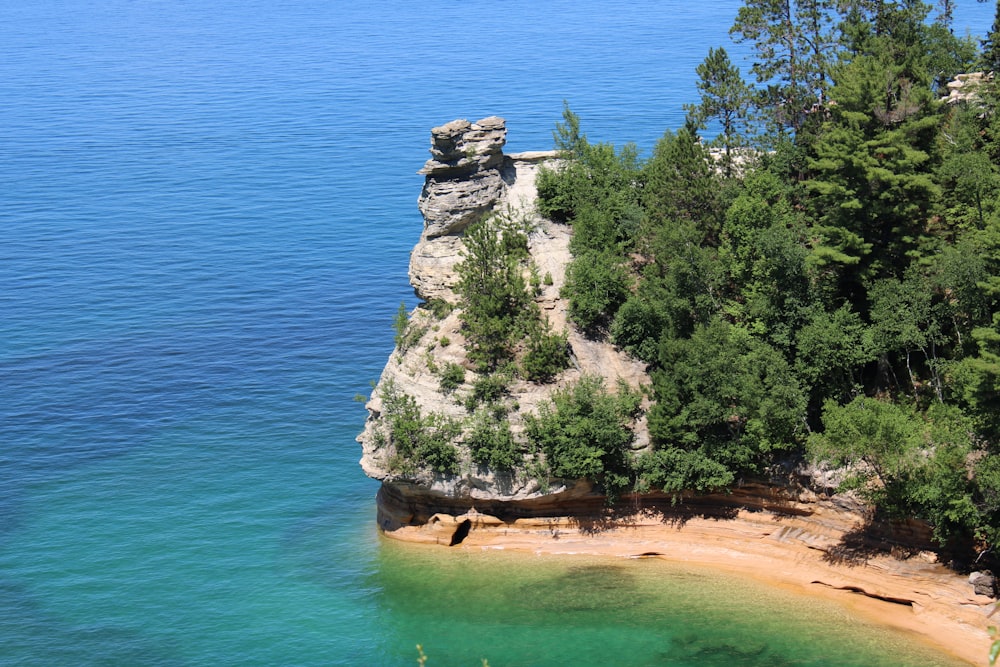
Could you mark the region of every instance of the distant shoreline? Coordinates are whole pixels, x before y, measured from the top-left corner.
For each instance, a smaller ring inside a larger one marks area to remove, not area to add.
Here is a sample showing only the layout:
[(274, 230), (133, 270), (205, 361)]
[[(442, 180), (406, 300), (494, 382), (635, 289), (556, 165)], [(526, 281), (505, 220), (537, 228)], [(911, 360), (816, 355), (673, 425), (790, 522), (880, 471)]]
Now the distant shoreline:
[[(624, 558), (651, 557), (748, 576), (765, 584), (799, 594), (834, 600), (870, 623), (914, 633), (915, 639), (973, 665), (985, 665), (990, 642), (986, 627), (1000, 623), (1000, 618), (988, 618), (993, 602), (985, 596), (975, 595), (966, 578), (935, 562), (932, 554), (924, 552), (905, 558), (884, 553), (842, 558), (832, 557), (829, 546), (843, 528), (844, 516), (821, 512), (809, 517), (786, 515), (765, 510), (743, 510), (725, 519), (697, 516), (674, 522), (648, 513), (619, 518), (600, 527), (569, 517), (523, 519), (507, 522), (474, 511), (461, 515), (435, 514), (424, 525), (395, 525), (381, 532), (391, 539), (469, 550), (505, 550), (538, 554), (587, 555)], [(460, 544), (449, 546), (463, 529)], [(385, 509), (380, 504), (380, 520)]]

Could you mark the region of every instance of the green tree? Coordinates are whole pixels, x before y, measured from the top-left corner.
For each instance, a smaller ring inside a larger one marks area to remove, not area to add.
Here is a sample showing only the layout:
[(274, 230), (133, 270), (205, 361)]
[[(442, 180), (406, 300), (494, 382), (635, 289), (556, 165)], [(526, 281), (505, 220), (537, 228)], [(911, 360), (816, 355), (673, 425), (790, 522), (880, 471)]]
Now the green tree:
[(547, 327), (537, 326), (529, 334), (521, 363), (522, 372), (527, 379), (536, 382), (545, 383), (553, 381), (557, 375), (568, 367), (570, 362), (568, 337), (565, 333), (559, 334), (550, 332)]
[(962, 103), (949, 110), (947, 119), (941, 133), (942, 162), (937, 171), (937, 178), (942, 187), (942, 206), (949, 230), (957, 228), (984, 228), (988, 219), (997, 212), (998, 204), (996, 192), (1000, 191), (1000, 172), (988, 152), (984, 141), (990, 127), (982, 103)]
[(628, 276), (618, 257), (610, 252), (599, 252), (589, 251), (574, 258), (568, 266), (566, 272), (566, 280), (562, 290), (563, 297), (569, 299), (569, 316), (582, 330), (591, 335), (599, 335), (629, 294), (629, 281)]
[(931, 385), (939, 401), (943, 401), (942, 384), (939, 372), (937, 347), (944, 342), (938, 308), (934, 308), (932, 288), (925, 279), (911, 271), (902, 281), (893, 278), (876, 281), (870, 288), (872, 331), (879, 355), (902, 354), (910, 384), (908, 391), (913, 391), (914, 399), (922, 383), (912, 361), (912, 353), (918, 351), (922, 354), (924, 367), (931, 377)]
[(982, 70), (995, 72), (1000, 71), (1000, 0), (997, 4), (994, 21), (989, 32), (981, 43), (982, 50), (981, 63)]
[(757, 56), (752, 70), (758, 83), (767, 84), (758, 104), (769, 111), (772, 121), (778, 130), (790, 129), (797, 133), (813, 105), (825, 102), (834, 37), (832, 29), (833, 3), (825, 0), (747, 0), (740, 9), (730, 33), (738, 43), (750, 41)]
[(938, 0), (939, 11), (935, 21), (950, 30), (953, 22), (955, 5), (955, 0)]
[(461, 432), (461, 427), (457, 422), (438, 413), (424, 415), (413, 397), (400, 390), (391, 380), (380, 385), (380, 396), (382, 403), (381, 422), (385, 426), (376, 434), (383, 446), (388, 445), (396, 452), (389, 462), (391, 469), (407, 476), (422, 468), (441, 473), (454, 474), (458, 473), (458, 453), (454, 443)]
[(994, 314), (992, 326), (978, 327), (972, 331), (972, 337), (978, 348), (977, 353), (961, 360), (949, 370), (949, 384), (976, 419), (976, 426), (979, 433), (988, 438), (995, 444), (1000, 442), (1000, 314)]
[(744, 81), (738, 67), (732, 63), (725, 49), (710, 48), (707, 58), (695, 68), (699, 78), (696, 83), (701, 99), (700, 104), (687, 107), (698, 127), (704, 127), (707, 121), (717, 120), (722, 131), (711, 144), (723, 148), (723, 172), (728, 177), (733, 176), (734, 152), (748, 144), (749, 112), (753, 97), (753, 91)]
[(522, 449), (515, 439), (511, 431), (509, 421), (505, 418), (498, 419), (489, 410), (480, 410), (474, 415), (472, 429), (465, 439), (465, 443), (469, 448), (472, 460), (476, 463), (500, 470), (512, 470), (523, 464)]
[(412, 323), (404, 302), (401, 302), (393, 320), (393, 328), (395, 333), (394, 340), (396, 346), (400, 352), (404, 352), (418, 342), (427, 331), (427, 326), (416, 326)]
[(845, 57), (849, 59), (860, 54), (891, 48), (893, 55), (901, 55), (905, 58), (926, 58), (926, 52), (905, 55), (900, 52), (917, 45), (924, 35), (924, 31), (931, 7), (920, 0), (852, 0), (841, 4), (842, 20), (840, 27), (841, 39), (846, 51)]
[(818, 308), (811, 313), (809, 319), (795, 336), (796, 351), (795, 362), (796, 374), (811, 391), (810, 407), (817, 412), (826, 400), (845, 401), (853, 397), (859, 391), (864, 365), (876, 359), (871, 332), (859, 315), (847, 303), (832, 312)]
[(941, 190), (934, 179), (935, 143), (939, 122), (929, 89), (907, 79), (885, 51), (875, 55), (860, 55), (838, 70), (837, 83), (832, 92), (838, 102), (811, 148), (812, 156), (807, 163), (812, 176), (804, 184), (814, 221), (811, 264), (817, 271), (832, 267), (837, 273), (845, 295), (858, 303), (861, 297), (860, 282), (866, 278), (900, 275), (922, 246), (922, 238)]
[(728, 280), (722, 263), (718, 258), (718, 250), (705, 242), (706, 230), (693, 221), (682, 220), (672, 223), (665, 223), (656, 229), (647, 248), (652, 261), (644, 267), (636, 290), (627, 299), (612, 321), (611, 334), (616, 343), (654, 366), (658, 363), (658, 347), (661, 336), (676, 338), (689, 336), (697, 325), (707, 323), (723, 305), (723, 294)]
[(465, 380), (465, 368), (460, 364), (450, 362), (445, 364), (440, 373), (439, 384), (442, 391), (449, 394), (456, 390)]
[(713, 238), (721, 222), (720, 185), (712, 169), (711, 157), (705, 147), (699, 142), (694, 127), (684, 126), (675, 133), (668, 130), (654, 146), (651, 156), (642, 167), (641, 180), (642, 184), (641, 201), (647, 215), (651, 230), (646, 236), (653, 237), (663, 226), (687, 221), (696, 222), (703, 231), (706, 238)]
[(899, 510), (906, 507), (901, 484), (920, 463), (923, 456), (919, 424), (911, 410), (893, 402), (859, 396), (843, 407), (830, 400), (823, 408), (824, 432), (813, 434), (808, 441), (808, 448), (813, 457), (836, 466), (864, 464), (860, 467), (855, 467), (842, 488), (861, 490), (869, 501)]
[(557, 123), (553, 133), (554, 147), (561, 152), (564, 158), (571, 159), (578, 159), (582, 158), (588, 146), (586, 135), (580, 132), (580, 117), (570, 109), (568, 102), (563, 100), (563, 123)]
[(538, 316), (537, 309), (528, 291), (525, 277), (527, 256), (527, 235), (517, 222), (497, 215), (491, 215), (466, 230), (461, 261), (455, 266), (459, 279), (455, 289), (462, 299), (461, 317), (467, 338), (469, 358), (482, 370), (493, 370), (514, 357), (514, 342), (519, 340)]
[(1000, 302), (1000, 220), (995, 217), (987, 223), (986, 228), (974, 234), (973, 256), (982, 262), (982, 272), (974, 290), (966, 290), (967, 296), (980, 298), (981, 308), (987, 314), (977, 322), (970, 335), (975, 347), (971, 354), (960, 360), (949, 369), (949, 383), (970, 414), (974, 416), (978, 432), (996, 445), (1000, 442), (1000, 311), (997, 307)]
[[(936, 540), (943, 545), (955, 537), (979, 536), (982, 540), (995, 539), (996, 497), (995, 460), (973, 451), (969, 419), (956, 407), (936, 403), (924, 414), (909, 406), (871, 398), (859, 397), (841, 407), (830, 401), (824, 408), (823, 421), (826, 430), (809, 437), (809, 451), (814, 457), (838, 465), (851, 466), (841, 489), (854, 489), (886, 515), (893, 517), (910, 517), (925, 520), (932, 526)], [(985, 462), (974, 468), (970, 465), (975, 459)]]
[(688, 451), (699, 451), (706, 457), (722, 464), (735, 473), (759, 471), (775, 452), (793, 450), (801, 440), (807, 399), (786, 359), (771, 346), (721, 319), (716, 319), (706, 326), (699, 326), (689, 339), (662, 339), (660, 353), (660, 369), (653, 374), (654, 404), (649, 413), (649, 427), (654, 443), (659, 449), (676, 448)]
[(657, 448), (640, 456), (637, 462), (637, 488), (641, 490), (658, 489), (676, 496), (684, 492), (692, 492), (703, 493), (722, 490), (732, 486), (736, 478), (732, 470), (707, 456), (701, 451), (690, 451), (675, 447)]
[(730, 300), (726, 308), (736, 322), (746, 326), (756, 335), (767, 338), (783, 349), (789, 349), (795, 330), (799, 327), (810, 298), (810, 288), (806, 268), (807, 249), (802, 227), (786, 186), (770, 171), (756, 171), (744, 179), (742, 190), (726, 212), (719, 252), (721, 262), (726, 266), (732, 285)]
[(660, 303), (645, 296), (644, 291), (630, 296), (617, 311), (610, 328), (611, 341), (635, 357), (649, 363), (655, 363), (658, 352), (659, 339), (666, 326), (665, 313)]
[(579, 133), (579, 119), (567, 106), (563, 113), (565, 122), (557, 125), (555, 136), (557, 148), (561, 150), (566, 159), (560, 165), (551, 169), (545, 166), (540, 169), (537, 181), (539, 211), (544, 215), (558, 222), (572, 222), (585, 208), (602, 212), (612, 223), (632, 212), (637, 196), (638, 153), (634, 145), (629, 144), (618, 150), (609, 143), (589, 144), (585, 135)]
[(526, 433), (530, 441), (545, 455), (551, 474), (557, 478), (572, 479), (588, 479), (601, 483), (612, 500), (631, 483), (631, 464), (629, 454), (629, 446), (633, 438), (631, 422), (638, 409), (640, 398), (623, 384), (619, 385), (617, 394), (608, 394), (602, 379), (594, 376), (585, 376), (576, 383), (553, 394), (551, 402), (540, 406), (537, 415), (526, 418)]

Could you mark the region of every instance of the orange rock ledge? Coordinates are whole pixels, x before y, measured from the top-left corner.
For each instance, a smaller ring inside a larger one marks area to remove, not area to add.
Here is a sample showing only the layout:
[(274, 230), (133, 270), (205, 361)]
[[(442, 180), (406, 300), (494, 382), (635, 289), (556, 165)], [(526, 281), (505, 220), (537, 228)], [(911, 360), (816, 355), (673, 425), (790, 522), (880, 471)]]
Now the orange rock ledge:
[(834, 599), (874, 623), (916, 633), (923, 640), (971, 664), (986, 665), (990, 641), (987, 626), (1000, 623), (1000, 614), (991, 620), (995, 600), (975, 593), (967, 578), (938, 562), (938, 555), (927, 549), (929, 535), (926, 527), (911, 521), (873, 529), (858, 506), (808, 493), (792, 498), (782, 489), (754, 484), (725, 494), (686, 498), (680, 504), (665, 496), (649, 495), (627, 498), (612, 510), (603, 507), (603, 499), (576, 496), (566, 508), (554, 504), (504, 503), (412, 495), (415, 489), (385, 483), (377, 496), (379, 529), (389, 538), (465, 549), (503, 549), (545, 554), (580, 554), (622, 557), (655, 557), (738, 573), (799, 593)]

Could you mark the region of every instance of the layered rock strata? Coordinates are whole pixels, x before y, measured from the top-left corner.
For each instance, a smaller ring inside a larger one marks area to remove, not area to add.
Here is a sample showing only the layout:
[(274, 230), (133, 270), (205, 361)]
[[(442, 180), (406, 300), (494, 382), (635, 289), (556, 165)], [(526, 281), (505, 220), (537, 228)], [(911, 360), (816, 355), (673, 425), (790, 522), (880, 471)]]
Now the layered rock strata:
[(442, 299), (453, 303), (454, 266), (459, 259), (462, 232), (503, 200), (510, 185), (516, 177), (516, 169), (512, 160), (501, 153), (507, 137), (504, 118), (488, 117), (474, 123), (464, 120), (457, 120), (432, 129), (431, 157), (419, 172), (425, 176), (425, 182), (417, 205), (424, 218), (424, 228), (419, 241), (411, 254), (409, 277), (417, 295), (423, 300)]

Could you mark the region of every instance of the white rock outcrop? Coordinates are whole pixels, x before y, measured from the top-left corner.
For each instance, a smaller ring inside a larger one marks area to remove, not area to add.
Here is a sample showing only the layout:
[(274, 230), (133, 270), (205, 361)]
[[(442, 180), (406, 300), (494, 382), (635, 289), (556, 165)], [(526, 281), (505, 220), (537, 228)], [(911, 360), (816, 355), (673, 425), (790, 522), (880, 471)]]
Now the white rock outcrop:
[(947, 90), (947, 94), (944, 99), (949, 104), (954, 104), (966, 102), (979, 102), (979, 90), (980, 86), (993, 80), (993, 72), (972, 72), (955, 75), (957, 76), (946, 85)]
[(501, 152), (507, 136), (504, 118), (488, 117), (474, 123), (464, 120), (456, 120), (432, 129), (431, 157), (418, 173), (425, 175), (425, 182), (417, 204), (424, 218), (424, 228), (419, 241), (411, 256), (409, 274), (411, 284), (420, 298), (426, 300), (441, 299), (454, 303), (454, 266), (459, 260), (460, 238), (466, 227), (477, 221), (503, 200), (514, 177), (513, 165)]
[[(508, 391), (518, 410), (508, 416), (515, 434), (523, 429), (523, 414), (537, 412), (538, 406), (549, 399), (554, 390), (576, 380), (584, 374), (602, 376), (610, 389), (615, 387), (620, 377), (635, 388), (650, 382), (643, 365), (607, 343), (588, 339), (567, 324), (568, 304), (559, 296), (571, 256), (569, 251), (570, 227), (541, 218), (536, 211), (536, 177), (542, 163), (557, 164), (558, 154), (552, 150), (503, 155), (506, 128), (503, 119), (492, 117), (472, 123), (461, 119), (432, 129), (432, 157), (421, 171), (427, 178), (418, 203), (424, 218), (424, 228), (410, 258), (410, 281), (422, 300), (442, 299), (456, 305), (458, 299), (453, 290), (457, 278), (454, 266), (461, 260), (464, 229), (494, 209), (530, 222), (529, 251), (539, 274), (549, 278), (535, 299), (554, 331), (568, 333), (573, 365), (548, 386), (515, 379)], [(503, 501), (590, 496), (591, 486), (575, 480), (547, 480), (545, 485), (528, 476), (499, 473), (463, 460), (461, 475), (434, 474), (425, 470), (407, 478), (391, 471), (392, 448), (382, 446), (376, 434), (383, 409), (379, 388), (390, 382), (400, 391), (413, 397), (424, 414), (437, 413), (460, 421), (469, 416), (460, 400), (477, 377), (465, 356), (465, 342), (457, 309), (439, 320), (427, 308), (418, 308), (410, 315), (410, 326), (423, 335), (405, 350), (394, 350), (367, 406), (371, 415), (359, 439), (363, 447), (362, 467), (368, 476), (408, 489), (408, 494)], [(436, 368), (455, 363), (466, 367), (466, 382), (453, 395), (442, 392)], [(633, 447), (646, 448), (650, 440), (642, 419)]]

